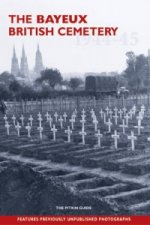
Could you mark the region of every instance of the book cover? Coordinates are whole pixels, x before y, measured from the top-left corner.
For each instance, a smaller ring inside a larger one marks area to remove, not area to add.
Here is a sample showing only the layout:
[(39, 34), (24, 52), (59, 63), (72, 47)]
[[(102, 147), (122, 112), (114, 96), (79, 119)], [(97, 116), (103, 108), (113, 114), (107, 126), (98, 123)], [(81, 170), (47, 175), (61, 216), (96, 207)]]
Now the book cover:
[(129, 224), (142, 225), (150, 223), (150, 163), (150, 113), (149, 109), (150, 103), (150, 45), (149, 16), (150, 4), (149, 0), (128, 0), (124, 1), (114, 0), (26, 0), (6, 0), (1, 2), (0, 13), (0, 164), (0, 224), (81, 224)]

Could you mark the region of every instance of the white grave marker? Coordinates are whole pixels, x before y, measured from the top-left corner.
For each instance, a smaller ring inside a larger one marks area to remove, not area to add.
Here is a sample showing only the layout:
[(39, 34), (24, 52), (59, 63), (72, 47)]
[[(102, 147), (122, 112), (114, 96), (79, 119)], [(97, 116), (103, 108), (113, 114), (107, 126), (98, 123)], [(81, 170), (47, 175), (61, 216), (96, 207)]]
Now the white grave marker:
[(86, 116), (84, 113), (83, 115), (81, 115), (82, 120), (85, 120)]
[(14, 126), (16, 125), (16, 118), (13, 114), (12, 118)]
[(20, 131), (21, 127), (18, 121), (17, 124), (15, 127), (17, 131), (17, 135), (20, 136)]
[(20, 118), (22, 126), (24, 126), (24, 116), (22, 114)]
[(113, 117), (115, 120), (115, 125), (119, 124), (118, 123), (118, 116), (116, 112), (115, 115)]
[(33, 124), (33, 119), (32, 115), (30, 115), (29, 119), (28, 119), (30, 123), (31, 127)]
[(127, 113), (129, 114), (129, 117), (132, 121), (133, 115), (133, 111), (131, 110)]
[(122, 110), (124, 114), (124, 116), (125, 116), (127, 109), (124, 107)]
[(39, 112), (37, 116), (39, 117), (37, 118), (41, 118), (42, 116), (40, 112)]
[[(74, 113), (73, 112), (72, 117), (75, 123), (77, 115)], [(84, 116), (86, 117), (85, 114)], [(82, 114), (82, 116), (83, 116), (83, 115)]]
[(38, 130), (40, 135), (40, 139), (42, 139), (42, 137), (43, 127), (40, 126), (36, 129)]
[(77, 115), (77, 109), (75, 107), (74, 113)]
[(130, 116), (129, 116), (127, 112), (126, 115), (124, 117), (126, 121), (126, 125), (128, 126)]
[(52, 124), (53, 118), (52, 120), (51, 114), (48, 119), (50, 128), (52, 128)]
[(141, 106), (141, 111), (144, 113), (146, 109), (144, 105)]
[(136, 108), (135, 104), (132, 108), (133, 115), (135, 116), (136, 112)]
[(97, 131), (98, 121), (95, 115), (95, 119), (94, 117), (93, 121), (95, 132)]
[(108, 105), (106, 109), (105, 108), (106, 112), (107, 116), (108, 116), (109, 110)]
[(82, 128), (82, 131), (78, 133), (82, 136), (82, 143), (84, 146), (85, 142), (85, 135), (87, 134)]
[(127, 125), (125, 125), (125, 120), (123, 118), (122, 123), (122, 124), (118, 126), (121, 127), (123, 130), (123, 134), (125, 134), (125, 128), (127, 128)]
[(95, 114), (94, 110), (92, 108), (90, 112), (92, 116), (92, 114)]
[(138, 121), (138, 124), (141, 124), (141, 122), (143, 119), (143, 117), (141, 113), (138, 113), (140, 114), (136, 117)]
[(68, 143), (72, 142), (71, 141), (71, 137), (72, 131), (71, 132), (70, 127), (69, 125), (67, 130), (65, 130), (65, 133), (67, 133), (68, 139)]
[(53, 128), (51, 130), (53, 133), (53, 140), (56, 141), (56, 135), (57, 129), (56, 129), (54, 124), (53, 123)]
[(84, 126), (86, 121), (84, 120), (86, 119), (84, 119), (80, 120), (80, 121), (82, 125), (82, 130), (84, 130)]
[(120, 136), (118, 135), (116, 130), (115, 130), (113, 135), (110, 136), (114, 139), (115, 150), (116, 149), (118, 148), (118, 140)]
[(72, 116), (70, 120), (69, 120), (71, 124), (71, 129), (73, 130), (74, 129), (74, 125), (75, 121), (73, 117)]
[(122, 119), (123, 111), (120, 109), (118, 112), (120, 119)]
[(4, 117), (5, 125), (7, 121), (7, 119), (8, 119), (6, 115)]
[(61, 130), (63, 127), (63, 119), (61, 115), (60, 118), (58, 120), (60, 123)]
[(63, 117), (64, 118), (64, 122), (68, 121), (67, 120), (67, 116), (66, 112), (64, 112)]
[(133, 126), (138, 129), (138, 135), (142, 134), (141, 133), (141, 129), (145, 129), (143, 128), (145, 127), (141, 126), (141, 121), (140, 123), (139, 121), (137, 126)]
[(106, 124), (106, 114), (104, 112), (103, 117), (104, 124)]
[(10, 126), (8, 122), (6, 120), (5, 128), (6, 126), (7, 131), (7, 135), (11, 134), (10, 133)]
[(110, 119), (112, 119), (113, 111), (110, 109), (109, 111)]
[(96, 146), (101, 147), (101, 139), (103, 136), (100, 132), (99, 128), (97, 132), (95, 135), (97, 137), (98, 141), (98, 145)]
[(28, 137), (31, 137), (31, 125), (28, 123), (26, 127), (25, 127), (28, 132)]
[(42, 122), (43, 120), (41, 116), (39, 116), (38, 119), (39, 123), (39, 127), (43, 126), (42, 125)]
[(58, 114), (59, 113), (55, 112), (54, 116), (55, 118), (56, 123), (58, 120)]
[(131, 132), (131, 136), (128, 136), (128, 139), (131, 140), (131, 149), (134, 150), (135, 150), (135, 140), (137, 140), (137, 138), (138, 137), (134, 136), (134, 132), (132, 130)]
[(108, 131), (110, 134), (111, 130), (112, 123), (109, 117), (108, 122), (106, 122), (106, 124), (108, 127)]
[(45, 114), (46, 119), (47, 123), (49, 120), (49, 116), (50, 116), (48, 112)]
[(150, 141), (150, 137), (148, 137), (147, 140)]
[(119, 113), (118, 112), (118, 110), (116, 106), (114, 109), (115, 114)]

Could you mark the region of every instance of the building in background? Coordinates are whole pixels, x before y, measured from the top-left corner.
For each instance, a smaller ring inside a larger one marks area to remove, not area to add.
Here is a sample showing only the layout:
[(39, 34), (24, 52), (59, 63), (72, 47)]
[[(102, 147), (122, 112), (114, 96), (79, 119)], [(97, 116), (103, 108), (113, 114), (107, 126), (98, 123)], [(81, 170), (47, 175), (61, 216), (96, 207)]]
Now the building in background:
[(35, 60), (35, 64), (34, 71), (37, 75), (38, 76), (40, 76), (40, 72), (44, 69), (42, 55), (41, 51), (40, 53), (39, 45), (38, 44), (37, 48)]
[(13, 49), (13, 56), (11, 62), (11, 73), (15, 76), (16, 80), (17, 80), (22, 83), (28, 83), (28, 84), (33, 82), (36, 78), (40, 76), (40, 73), (44, 68), (42, 56), (42, 54), (39, 48), (39, 44), (37, 47), (35, 58), (35, 65), (33, 70), (30, 70), (28, 64), (28, 59), (26, 55), (24, 45), (22, 48), (22, 53), (20, 61), (20, 67), (19, 65), (19, 61), (17, 57), (15, 47)]
[(18, 76), (19, 72), (19, 64), (18, 59), (16, 55), (16, 51), (14, 46), (13, 51), (13, 55), (11, 63), (11, 73), (16, 76)]

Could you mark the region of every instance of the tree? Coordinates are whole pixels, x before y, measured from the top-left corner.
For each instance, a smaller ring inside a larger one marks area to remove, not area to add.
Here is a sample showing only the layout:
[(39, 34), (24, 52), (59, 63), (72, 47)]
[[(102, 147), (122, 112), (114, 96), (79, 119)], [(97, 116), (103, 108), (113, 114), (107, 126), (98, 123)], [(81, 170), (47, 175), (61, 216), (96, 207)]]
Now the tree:
[(118, 83), (118, 87), (127, 87), (128, 85), (127, 79), (125, 78), (123, 74), (117, 74), (116, 77)]
[(79, 85), (83, 83), (82, 79), (78, 78), (71, 78), (69, 84), (71, 88), (75, 91), (79, 86)]
[(148, 71), (148, 68), (147, 57), (146, 57), (142, 54), (137, 56), (133, 53), (135, 52), (127, 52), (126, 54), (127, 58), (126, 63), (127, 61), (127, 67), (123, 74), (124, 74), (124, 76), (127, 80), (128, 84), (128, 88), (131, 90), (133, 90), (137, 93), (142, 90), (146, 88), (146, 83)]
[(36, 97), (36, 93), (35, 92), (31, 86), (23, 86), (20, 93), (19, 93), (18, 97), (24, 99), (31, 99)]
[(7, 100), (8, 99), (12, 96), (11, 95), (8, 89), (9, 88), (5, 88), (7, 87), (1, 84), (0, 85), (0, 100), (3, 99)]
[(62, 81), (62, 77), (60, 72), (58, 71), (60, 70), (54, 69), (46, 69), (42, 71), (41, 72), (41, 77), (36, 80), (36, 83), (44, 84), (48, 84), (53, 90), (56, 84), (60, 84)]
[(9, 86), (9, 90), (15, 93), (19, 92), (21, 90), (21, 86), (19, 82), (16, 80), (15, 80), (11, 82)]
[(6, 71), (0, 74), (0, 83), (6, 86), (7, 87), (9, 87), (10, 83), (14, 81), (15, 79), (15, 77), (11, 74), (8, 72)]

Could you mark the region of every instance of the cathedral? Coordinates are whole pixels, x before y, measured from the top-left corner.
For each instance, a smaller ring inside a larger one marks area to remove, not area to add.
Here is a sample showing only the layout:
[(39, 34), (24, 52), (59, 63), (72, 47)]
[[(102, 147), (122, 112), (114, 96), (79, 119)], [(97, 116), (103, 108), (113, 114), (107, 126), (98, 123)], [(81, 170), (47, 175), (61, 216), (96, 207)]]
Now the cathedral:
[(38, 44), (35, 57), (35, 65), (33, 70), (29, 70), (28, 64), (28, 60), (25, 52), (24, 45), (22, 48), (22, 53), (20, 61), (20, 65), (17, 57), (15, 47), (13, 49), (13, 55), (11, 63), (11, 72), (19, 82), (26, 83), (32, 83), (36, 78), (40, 76), (40, 72), (44, 69), (42, 57), (42, 55)]

